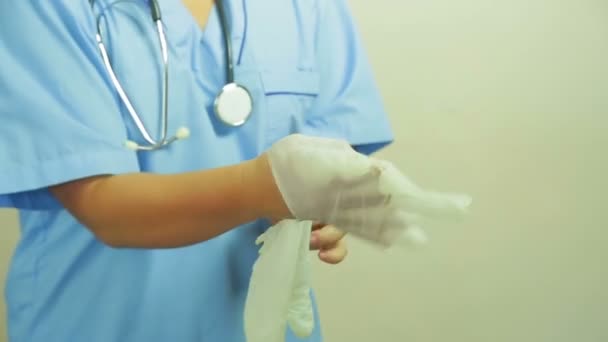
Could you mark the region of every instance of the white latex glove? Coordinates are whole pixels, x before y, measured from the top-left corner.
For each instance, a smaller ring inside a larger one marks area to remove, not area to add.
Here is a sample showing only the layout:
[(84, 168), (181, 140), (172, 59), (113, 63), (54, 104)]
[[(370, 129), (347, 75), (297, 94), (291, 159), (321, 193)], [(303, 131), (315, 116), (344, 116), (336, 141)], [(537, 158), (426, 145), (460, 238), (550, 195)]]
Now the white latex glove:
[(289, 220), (282, 222), (286, 227), (276, 229), (304, 230), (306, 232), (297, 233), (289, 232), (289, 234), (299, 235), (298, 259), (291, 294), (287, 315), (287, 323), (296, 337), (303, 338), (310, 337), (314, 329), (314, 318), (311, 294), (312, 281), (311, 276), (310, 247), (310, 241), (312, 226), (312, 222), (308, 221), (301, 221)]
[(403, 174), (390, 162), (382, 160), (371, 158), (374, 167), (378, 168), (381, 174), (379, 184), (379, 188), (381, 193), (390, 195), (390, 206), (396, 210), (397, 214), (406, 224), (406, 228), (388, 224), (380, 229), (380, 236), (379, 241), (386, 245), (390, 245), (401, 238), (405, 238), (411, 242), (418, 244), (425, 243), (429, 240), (420, 225), (424, 219), (454, 219), (464, 215), (471, 203), (471, 197), (463, 194), (447, 193), (425, 190), (419, 187)]
[(426, 216), (441, 217), (464, 213), (471, 201), (467, 196), (444, 194), (425, 191), (416, 186), (395, 168), (391, 163), (371, 158), (357, 152), (345, 141), (294, 134), (280, 140), (269, 149), (268, 156), (274, 179), (288, 208), (295, 218), (331, 224), (346, 232), (384, 246), (390, 246), (400, 239), (409, 226), (414, 238), (424, 239), (417, 225), (420, 219)]
[(303, 338), (310, 336), (314, 327), (313, 309), (310, 294), (311, 281), (310, 274), (309, 245), (312, 225), (311, 221), (283, 220), (269, 229), (257, 239), (256, 244), (264, 243), (259, 252), (260, 256), (253, 267), (244, 313), (245, 334), (248, 342), (284, 342), (287, 323), (297, 337)]

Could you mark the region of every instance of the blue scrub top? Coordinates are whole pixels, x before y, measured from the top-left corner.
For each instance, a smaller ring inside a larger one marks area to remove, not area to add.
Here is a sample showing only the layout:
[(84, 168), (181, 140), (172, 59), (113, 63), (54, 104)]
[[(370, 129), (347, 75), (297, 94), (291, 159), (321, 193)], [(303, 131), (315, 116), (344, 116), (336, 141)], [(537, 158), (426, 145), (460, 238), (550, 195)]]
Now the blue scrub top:
[[(104, 13), (101, 23), (112, 62), (134, 105), (155, 137), (159, 124), (162, 72), (157, 38), (146, 1), (132, 0), (108, 7), (109, 1), (98, 0), (93, 13), (87, 1), (4, 1), (0, 3), (0, 134), (0, 206), (20, 208), (21, 238), (11, 263), (6, 289), (10, 342), (89, 341), (201, 341), (244, 342), (243, 311), (252, 265), (257, 257), (256, 237), (269, 225), (265, 222), (254, 222), (192, 247), (167, 250), (113, 249), (101, 243), (50, 195), (47, 186), (94, 175), (138, 172), (175, 173), (229, 165), (257, 156), (278, 139), (294, 132), (347, 139), (363, 153), (370, 153), (390, 142), (392, 138), (385, 112), (345, 0), (255, 1), (227, 0), (237, 81), (245, 85), (254, 96), (255, 107), (250, 121), (240, 128), (225, 127), (212, 114), (213, 99), (225, 82), (225, 52), (216, 11), (202, 31), (179, 0), (161, 0), (170, 53), (170, 105), (169, 133), (187, 125), (192, 133), (190, 138), (157, 152), (132, 152), (123, 146), (127, 139), (142, 141), (109, 79), (95, 42), (95, 17)], [(307, 341), (321, 341), (318, 317), (316, 330)], [(286, 331), (287, 341), (297, 341), (290, 331)]]

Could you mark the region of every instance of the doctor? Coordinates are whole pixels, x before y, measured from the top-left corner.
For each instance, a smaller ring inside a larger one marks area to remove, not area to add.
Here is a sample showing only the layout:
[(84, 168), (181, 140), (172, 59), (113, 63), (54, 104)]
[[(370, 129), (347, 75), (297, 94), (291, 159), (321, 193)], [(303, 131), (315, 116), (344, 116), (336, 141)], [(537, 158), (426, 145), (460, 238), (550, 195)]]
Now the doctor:
[[(307, 179), (322, 160), (303, 153), (290, 165), (270, 165), (269, 157), (291, 155), (294, 143), (277, 144), (282, 138), (301, 132), (300, 139), (323, 154), (334, 148), (333, 141), (311, 136), (342, 139), (363, 154), (369, 154), (388, 144), (392, 138), (384, 109), (345, 0), (257, 1), (235, 0), (196, 0), (58, 1), (8, 0), (0, 5), (0, 206), (20, 208), (21, 238), (12, 260), (6, 288), (10, 342), (89, 341), (184, 341), (243, 342), (243, 307), (252, 265), (259, 252), (253, 241), (274, 220), (296, 216), (294, 212), (308, 212), (306, 219), (323, 218), (324, 200), (335, 197), (339, 188), (311, 189)], [(339, 263), (346, 253), (342, 232), (331, 225), (319, 225), (310, 244), (324, 262)], [(358, 158), (357, 154), (342, 146), (331, 153), (348, 158)], [(277, 176), (292, 185), (290, 194), (277, 186)], [(318, 327), (308, 341), (322, 341)], [(287, 341), (296, 341), (291, 331), (286, 331)], [(305, 208), (307, 200), (320, 205)], [(348, 173), (336, 166), (334, 174)]]

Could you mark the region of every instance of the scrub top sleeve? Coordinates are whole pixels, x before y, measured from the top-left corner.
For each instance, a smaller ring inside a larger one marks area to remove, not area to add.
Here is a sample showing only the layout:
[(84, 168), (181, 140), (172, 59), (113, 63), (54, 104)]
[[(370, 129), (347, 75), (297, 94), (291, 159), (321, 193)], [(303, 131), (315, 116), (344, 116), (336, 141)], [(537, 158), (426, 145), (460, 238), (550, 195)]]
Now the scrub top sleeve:
[(134, 172), (140, 171), (136, 154), (124, 147), (127, 133), (121, 112), (119, 102), (104, 68), (95, 43), (94, 17), (86, 1), (12, 1), (0, 4), (0, 13), (11, 13), (0, 20), (0, 112), (0, 206), (24, 209), (54, 209), (60, 207), (47, 190), (49, 186), (95, 175)]
[(320, 76), (320, 91), (306, 124), (306, 133), (315, 134), (348, 140), (356, 149), (363, 153), (370, 154), (392, 142), (393, 136), (381, 97), (373, 76), (372, 71), (346, 0), (320, 0), (320, 22), (317, 34), (317, 57)]

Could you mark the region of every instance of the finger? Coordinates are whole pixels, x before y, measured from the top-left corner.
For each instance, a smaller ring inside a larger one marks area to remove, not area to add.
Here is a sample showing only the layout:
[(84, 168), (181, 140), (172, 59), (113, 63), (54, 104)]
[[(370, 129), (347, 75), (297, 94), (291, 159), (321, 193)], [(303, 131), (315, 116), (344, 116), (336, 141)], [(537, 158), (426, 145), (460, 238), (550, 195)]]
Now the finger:
[(419, 220), (419, 216), (394, 209), (374, 212), (362, 211), (356, 215), (349, 215), (342, 217), (336, 222), (336, 226), (342, 230), (368, 241), (379, 243), (383, 245), (391, 245), (397, 240), (410, 225), (416, 225)]
[(337, 264), (343, 261), (346, 257), (348, 253), (347, 246), (345, 240), (339, 240), (333, 248), (327, 249), (322, 249), (318, 255), (320, 260), (326, 263), (331, 264)]
[(335, 226), (331, 225), (327, 225), (321, 229), (317, 232), (319, 236), (319, 241), (322, 248), (326, 248), (334, 245), (338, 242), (343, 239), (346, 233)]
[(421, 190), (412, 180), (411, 180), (397, 169), (392, 163), (382, 160), (375, 160), (374, 163), (381, 171), (381, 176), (378, 183), (379, 189), (381, 193), (389, 194), (400, 193), (411, 194)]
[(357, 209), (386, 206), (390, 203), (391, 199), (391, 195), (381, 194), (380, 193), (370, 196), (363, 196), (367, 192), (362, 191), (358, 191), (354, 196), (341, 196), (339, 203), (338, 208), (343, 210), (352, 209)]
[(313, 223), (312, 228), (313, 232), (314, 231), (321, 229), (327, 225), (328, 224), (320, 223)]
[(310, 250), (318, 250), (320, 247), (319, 239), (319, 235), (318, 231), (322, 229), (323, 227), (327, 226), (327, 224), (321, 223), (315, 222), (317, 223), (313, 223), (311, 230), (312, 230), (310, 238)]
[(381, 193), (392, 194), (391, 203), (396, 205), (410, 212), (417, 212), (430, 217), (440, 218), (444, 217), (448, 218), (465, 214), (471, 203), (471, 199), (468, 195), (443, 193), (423, 190), (402, 173), (390, 163), (375, 159), (374, 164), (378, 165), (382, 170), (382, 175), (379, 186)]
[(401, 197), (395, 196), (395, 203), (398, 203), (409, 211), (418, 213), (425, 216), (433, 218), (449, 218), (461, 216), (465, 214), (472, 201), (470, 196), (459, 194), (452, 194), (429, 191), (421, 191), (421, 192)]
[(420, 215), (411, 213), (394, 208), (371, 208), (369, 209), (355, 209), (342, 211), (340, 216), (336, 217), (335, 222), (331, 222), (337, 227), (340, 227), (340, 229), (349, 233), (360, 230), (371, 231), (381, 231), (392, 227), (399, 228), (403, 230), (410, 225), (418, 224), (422, 219)]
[(425, 232), (420, 226), (411, 226), (406, 230), (402, 236), (398, 241), (399, 244), (405, 244), (412, 245), (410, 244), (418, 245), (422, 245), (428, 243), (429, 239), (428, 235)]
[(344, 237), (346, 233), (332, 225), (327, 225), (322, 228), (313, 232), (311, 235), (311, 249), (324, 249), (332, 247)]
[[(417, 215), (410, 214), (403, 212), (399, 212), (395, 215), (401, 220), (396, 223), (390, 222), (384, 225), (379, 235), (378, 240), (380, 243), (386, 246), (391, 246), (398, 242), (405, 234), (407, 239), (421, 243), (426, 239), (424, 233), (419, 227), (418, 222), (419, 220)], [(406, 225), (402, 223), (406, 221)]]

